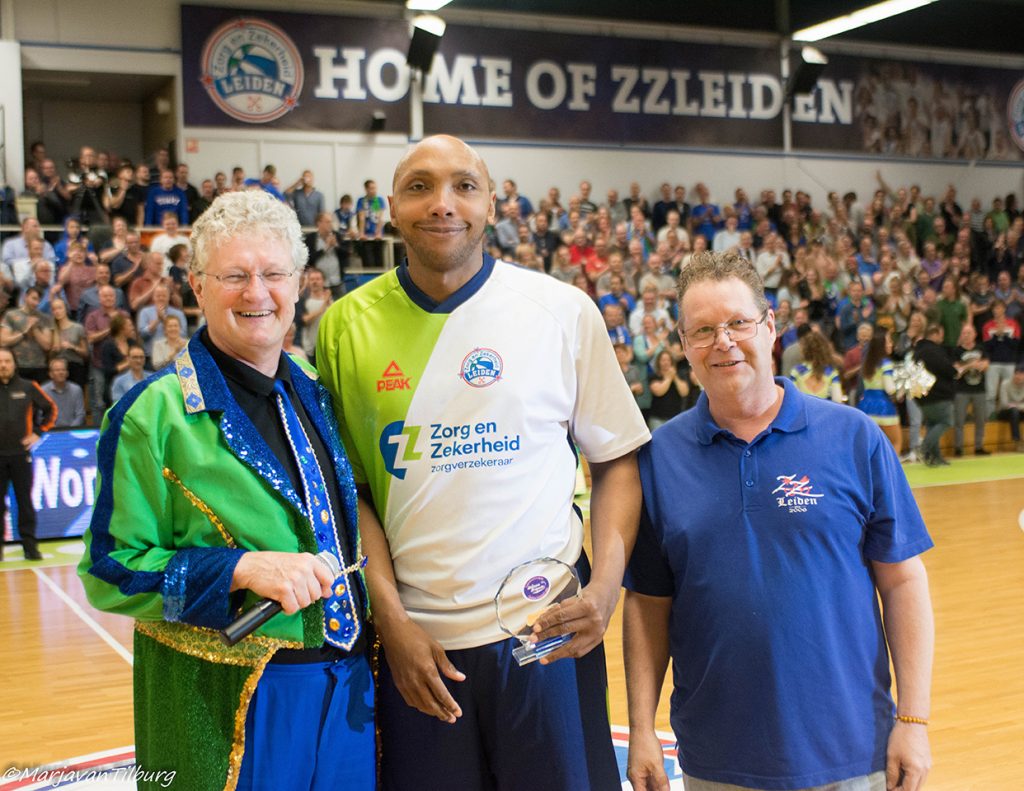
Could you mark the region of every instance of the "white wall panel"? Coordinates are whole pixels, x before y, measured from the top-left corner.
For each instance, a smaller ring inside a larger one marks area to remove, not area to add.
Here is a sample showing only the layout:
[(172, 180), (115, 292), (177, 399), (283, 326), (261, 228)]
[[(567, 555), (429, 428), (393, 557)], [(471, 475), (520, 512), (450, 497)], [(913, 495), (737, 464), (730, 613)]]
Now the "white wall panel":
[(0, 171), (0, 183), (5, 179), (12, 184), (19, 185), (23, 182), (23, 152), (24, 146), (21, 67), (20, 62), (21, 56), (19, 43), (11, 41), (0, 41), (0, 87), (0, 105), (3, 109), (0, 135), (3, 145), (2, 173)]

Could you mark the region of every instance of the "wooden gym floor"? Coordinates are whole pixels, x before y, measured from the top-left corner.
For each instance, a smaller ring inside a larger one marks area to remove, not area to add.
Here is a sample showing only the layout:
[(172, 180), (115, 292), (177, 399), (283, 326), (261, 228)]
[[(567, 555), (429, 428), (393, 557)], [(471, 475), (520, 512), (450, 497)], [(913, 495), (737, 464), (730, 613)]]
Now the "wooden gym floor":
[[(934, 766), (927, 787), (933, 791), (1014, 791), (1024, 784), (1024, 477), (916, 488), (915, 493), (937, 547), (923, 556), (929, 573), (938, 628), (931, 732)], [(93, 611), (86, 602), (72, 565), (12, 569), (0, 575), (0, 768), (37, 766), (132, 744), (131, 620)], [(607, 637), (612, 723), (627, 725), (621, 650), (621, 621), (617, 612)], [(657, 725), (668, 732), (666, 689)], [(1006, 462), (1016, 467), (1020, 456), (1006, 455)]]

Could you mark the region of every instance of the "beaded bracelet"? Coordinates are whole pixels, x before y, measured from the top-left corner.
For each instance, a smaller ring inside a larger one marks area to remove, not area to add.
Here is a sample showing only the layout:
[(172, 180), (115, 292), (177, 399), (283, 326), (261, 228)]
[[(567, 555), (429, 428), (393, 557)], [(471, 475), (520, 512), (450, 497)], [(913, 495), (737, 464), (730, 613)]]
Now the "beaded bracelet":
[(912, 724), (918, 724), (926, 726), (929, 724), (927, 719), (916, 717), (914, 716), (897, 714), (895, 717), (896, 721)]

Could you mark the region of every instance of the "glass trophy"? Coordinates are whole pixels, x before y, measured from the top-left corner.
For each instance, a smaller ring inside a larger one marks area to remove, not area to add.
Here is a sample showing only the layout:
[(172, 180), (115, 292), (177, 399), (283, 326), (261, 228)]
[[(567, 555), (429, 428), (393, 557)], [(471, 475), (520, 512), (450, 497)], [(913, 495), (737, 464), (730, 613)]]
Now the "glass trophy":
[(534, 643), (528, 639), (533, 633), (533, 625), (545, 610), (565, 600), (580, 596), (581, 583), (573, 567), (549, 556), (525, 562), (512, 568), (505, 577), (494, 599), (499, 626), (506, 633), (520, 641), (520, 645), (513, 649), (513, 655), (520, 666), (528, 664), (552, 652), (572, 639), (573, 633), (558, 636)]

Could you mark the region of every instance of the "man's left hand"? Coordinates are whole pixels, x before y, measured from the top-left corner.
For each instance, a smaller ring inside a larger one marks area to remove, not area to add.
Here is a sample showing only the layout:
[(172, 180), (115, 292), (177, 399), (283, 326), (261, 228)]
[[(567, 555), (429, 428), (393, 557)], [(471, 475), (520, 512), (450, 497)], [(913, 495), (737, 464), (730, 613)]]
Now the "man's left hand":
[(618, 600), (619, 589), (609, 592), (603, 592), (589, 585), (583, 588), (580, 597), (568, 599), (547, 609), (535, 622), (531, 641), (536, 642), (566, 634), (574, 634), (570, 641), (539, 661), (542, 665), (564, 658), (577, 658), (582, 657), (601, 642)]
[(38, 442), (40, 438), (39, 435), (33, 432), (29, 434), (22, 438), (21, 443), (25, 450), (29, 450), (34, 444)]
[(925, 779), (931, 766), (931, 754), (926, 726), (896, 721), (888, 741), (886, 772), (886, 791), (918, 791), (924, 787)]

